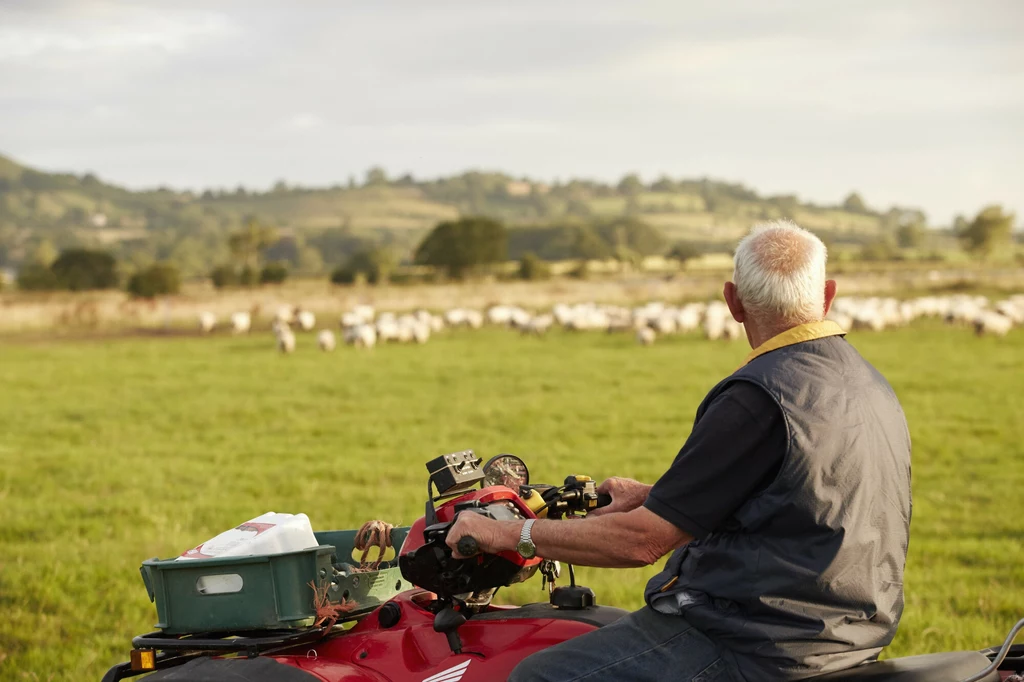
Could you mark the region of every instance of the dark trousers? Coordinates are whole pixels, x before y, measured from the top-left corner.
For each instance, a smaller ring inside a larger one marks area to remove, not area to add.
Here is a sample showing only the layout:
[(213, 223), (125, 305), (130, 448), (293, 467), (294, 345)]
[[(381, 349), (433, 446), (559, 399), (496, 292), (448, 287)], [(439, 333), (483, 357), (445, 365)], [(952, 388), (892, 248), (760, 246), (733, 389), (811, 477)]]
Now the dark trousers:
[(634, 681), (727, 682), (743, 682), (743, 678), (722, 656), (718, 647), (680, 616), (662, 614), (646, 607), (624, 617), (612, 624), (564, 642), (527, 657), (512, 672), (508, 682)]

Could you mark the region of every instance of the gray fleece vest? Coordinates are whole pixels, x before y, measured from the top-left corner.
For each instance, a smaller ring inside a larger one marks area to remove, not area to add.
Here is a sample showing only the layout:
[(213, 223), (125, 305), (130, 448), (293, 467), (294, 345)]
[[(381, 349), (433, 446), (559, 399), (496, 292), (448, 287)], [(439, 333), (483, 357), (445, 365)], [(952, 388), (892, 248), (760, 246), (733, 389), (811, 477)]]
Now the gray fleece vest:
[(783, 347), (756, 358), (714, 387), (696, 412), (698, 422), (715, 396), (733, 381), (748, 381), (763, 387), (781, 407), (788, 434), (788, 447), (779, 475), (765, 490), (746, 501), (724, 527), (675, 551), (662, 572), (649, 582), (644, 597), (658, 611), (683, 615), (687, 621), (717, 642), (734, 661), (748, 681), (795, 680), (844, 668), (872, 658), (893, 639), (903, 608), (903, 579), (911, 512), (910, 473), (910, 440), (903, 412), (889, 383), (841, 337), (833, 336)]

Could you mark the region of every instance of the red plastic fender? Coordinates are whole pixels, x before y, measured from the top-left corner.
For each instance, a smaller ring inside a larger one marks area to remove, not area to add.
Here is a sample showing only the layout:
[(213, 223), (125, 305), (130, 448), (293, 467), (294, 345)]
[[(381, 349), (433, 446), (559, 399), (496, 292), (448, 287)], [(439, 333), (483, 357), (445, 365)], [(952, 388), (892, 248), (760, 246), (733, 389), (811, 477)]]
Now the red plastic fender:
[[(530, 619), (467, 621), (458, 631), (463, 643), (463, 654), (452, 654), (444, 635), (433, 631), (434, 614), (422, 607), (434, 596), (429, 592), (413, 590), (403, 593), (392, 600), (401, 610), (399, 622), (391, 628), (382, 628), (374, 611), (345, 633), (287, 656), (275, 656), (276, 660), (315, 675), (325, 682), (494, 682), (505, 679), (515, 666), (526, 656), (595, 629), (594, 625), (570, 620)], [(512, 607), (492, 607), (493, 611)]]

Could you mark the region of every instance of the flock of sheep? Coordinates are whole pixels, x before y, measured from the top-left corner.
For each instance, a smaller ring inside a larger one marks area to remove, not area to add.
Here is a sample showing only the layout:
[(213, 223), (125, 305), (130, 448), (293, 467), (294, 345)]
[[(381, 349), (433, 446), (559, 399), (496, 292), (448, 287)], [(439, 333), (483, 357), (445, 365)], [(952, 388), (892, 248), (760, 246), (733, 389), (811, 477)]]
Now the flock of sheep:
[[(568, 331), (595, 331), (632, 333), (640, 345), (652, 345), (659, 336), (700, 332), (709, 340), (734, 340), (746, 337), (742, 325), (734, 321), (726, 305), (720, 302), (696, 303), (674, 306), (654, 302), (632, 308), (592, 303), (555, 305), (549, 312), (532, 313), (518, 306), (496, 305), (484, 310), (455, 308), (438, 315), (424, 310), (408, 313), (377, 312), (371, 305), (361, 305), (341, 315), (341, 341), (356, 348), (372, 348), (379, 343), (426, 343), (435, 333), (454, 328), (479, 329), (486, 326), (513, 328), (525, 335), (542, 336), (555, 326)], [(1024, 295), (1019, 295), (991, 304), (986, 297), (955, 295), (925, 297), (902, 301), (892, 298), (839, 298), (832, 307), (829, 317), (845, 329), (878, 331), (906, 325), (921, 317), (941, 318), (950, 323), (972, 326), (978, 335), (1005, 335), (1013, 326), (1024, 324)], [(316, 330), (317, 320), (312, 311), (286, 305), (277, 311), (271, 325), (278, 349), (284, 353), (295, 352), (297, 331), (310, 332)], [(253, 325), (251, 312), (235, 312), (228, 321), (233, 334), (249, 333)], [(317, 346), (324, 351), (333, 351), (338, 343), (334, 331), (326, 328), (316, 331)], [(214, 314), (206, 312), (199, 315), (200, 331), (211, 333), (219, 323)]]

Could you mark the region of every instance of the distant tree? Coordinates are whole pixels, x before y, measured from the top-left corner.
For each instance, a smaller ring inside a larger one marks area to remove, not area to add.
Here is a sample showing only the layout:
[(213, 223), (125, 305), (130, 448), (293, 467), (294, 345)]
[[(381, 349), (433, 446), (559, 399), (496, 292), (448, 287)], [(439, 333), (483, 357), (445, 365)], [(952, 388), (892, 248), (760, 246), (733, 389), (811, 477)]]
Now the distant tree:
[(287, 267), (284, 263), (277, 261), (265, 265), (261, 270), (259, 276), (259, 284), (282, 284), (287, 278), (289, 273)]
[(376, 166), (367, 170), (365, 180), (365, 186), (377, 186), (386, 185), (388, 182), (386, 171), (382, 167)]
[(898, 254), (894, 243), (891, 238), (884, 236), (867, 243), (862, 246), (860, 254), (861, 260), (870, 261), (887, 261), (894, 260)]
[(843, 201), (842, 208), (848, 212), (861, 214), (869, 212), (869, 211), (862, 197), (857, 192), (853, 192)]
[(62, 252), (50, 268), (60, 284), (60, 288), (77, 291), (116, 288), (118, 284), (117, 264), (115, 258), (109, 253), (84, 249), (73, 249)]
[(582, 260), (568, 273), (571, 278), (583, 280), (588, 278), (591, 273), (591, 269), (588, 260)]
[(624, 247), (636, 252), (642, 256), (648, 256), (662, 253), (666, 245), (666, 240), (663, 233), (657, 228), (635, 217), (623, 217), (595, 224), (595, 231), (606, 243), (614, 249)]
[(923, 223), (917, 222), (908, 222), (898, 227), (896, 237), (898, 245), (902, 248), (919, 248), (924, 242), (926, 234), (926, 229)]
[(620, 180), (617, 186), (619, 192), (627, 196), (634, 196), (641, 193), (644, 189), (644, 186), (637, 174), (628, 174)]
[(631, 194), (626, 197), (625, 205), (623, 211), (624, 216), (635, 217), (642, 213), (643, 207), (637, 195)]
[(673, 182), (671, 178), (666, 175), (663, 175), (651, 185), (651, 190), (658, 192), (673, 192), (677, 191), (677, 185)]
[(245, 264), (238, 273), (238, 283), (244, 287), (255, 287), (259, 282), (259, 271), (255, 268)]
[(278, 181), (272, 186), (271, 192), (275, 194), (283, 194), (288, 192), (289, 190), (287, 183), (283, 179)]
[(256, 271), (259, 266), (260, 255), (263, 250), (278, 241), (276, 229), (262, 224), (253, 216), (247, 216), (244, 220), (243, 228), (229, 236), (228, 245), (235, 258), (246, 267)]
[(780, 215), (784, 218), (793, 219), (800, 204), (797, 195), (777, 195), (767, 199), (768, 203), (775, 206), (778, 210)]
[(953, 231), (955, 235), (959, 235), (965, 232), (970, 224), (963, 215), (957, 215), (955, 217), (953, 223)]
[(507, 233), (503, 224), (495, 220), (484, 217), (469, 217), (454, 221), (445, 221), (436, 226), (419, 245), (415, 252), (415, 263), (429, 265), (444, 269), (449, 277), (456, 279), (462, 279), (472, 270), (481, 266), (500, 262), (505, 258), (507, 251)]
[(336, 269), (330, 277), (333, 284), (352, 284), (361, 276), (367, 283), (374, 285), (387, 283), (394, 268), (394, 260), (390, 250), (383, 248), (372, 248), (358, 251), (352, 254), (344, 265)]
[(681, 266), (685, 266), (688, 261), (698, 258), (701, 254), (700, 249), (694, 244), (690, 242), (677, 242), (669, 252), (667, 257), (672, 260), (678, 261)]
[(297, 266), (298, 271), (305, 274), (318, 274), (323, 271), (324, 261), (320, 250), (313, 246), (303, 246), (299, 251), (298, 255)]
[(958, 234), (966, 250), (984, 260), (1000, 249), (1009, 249), (1012, 243), (1012, 232), (1015, 215), (1011, 213), (1004, 213), (1002, 207), (998, 205), (990, 205), (982, 210), (966, 228)]
[(579, 226), (574, 230), (575, 236), (572, 251), (573, 255), (584, 260), (602, 260), (612, 257), (614, 249), (605, 239), (589, 226)]
[(126, 290), (132, 295), (136, 297), (151, 299), (161, 295), (177, 294), (180, 290), (180, 275), (177, 267), (169, 263), (156, 263), (133, 274), (129, 279)]
[(882, 216), (882, 227), (885, 232), (893, 235), (898, 246), (902, 248), (918, 248), (923, 244), (926, 234), (926, 216), (922, 211), (915, 209), (906, 209), (894, 206)]
[(51, 291), (60, 289), (61, 285), (56, 276), (50, 268), (37, 263), (29, 263), (21, 268), (18, 273), (17, 280), (17, 285), (19, 289), (26, 291)]
[(519, 264), (518, 277), (521, 279), (530, 281), (548, 279), (551, 275), (551, 270), (549, 264), (530, 251), (523, 254)]
[(571, 216), (586, 218), (592, 216), (592, 211), (589, 203), (582, 199), (573, 198), (568, 201), (566, 207), (566, 213)]
[(45, 268), (49, 268), (52, 263), (56, 260), (59, 254), (56, 248), (50, 240), (43, 238), (36, 247), (29, 259), (30, 264), (43, 266)]
[(239, 285), (239, 278), (238, 273), (233, 266), (225, 264), (215, 267), (210, 275), (211, 280), (215, 288), (220, 289)]

